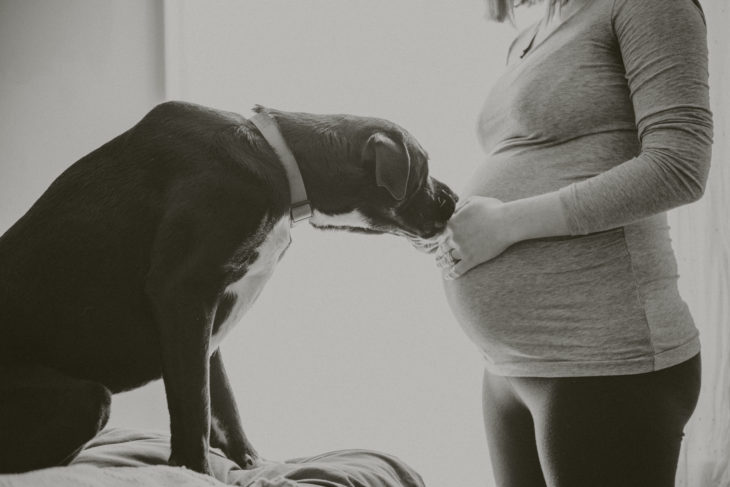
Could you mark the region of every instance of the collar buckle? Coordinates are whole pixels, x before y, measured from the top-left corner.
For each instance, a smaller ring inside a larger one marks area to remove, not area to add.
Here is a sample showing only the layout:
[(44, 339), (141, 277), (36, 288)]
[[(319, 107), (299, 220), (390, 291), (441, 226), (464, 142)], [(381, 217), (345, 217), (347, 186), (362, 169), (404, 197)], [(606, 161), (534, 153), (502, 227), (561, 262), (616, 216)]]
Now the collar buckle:
[(292, 203), (290, 207), (290, 214), (293, 227), (294, 226), (301, 221), (309, 219), (313, 216), (313, 211), (309, 200), (305, 200), (296, 203)]

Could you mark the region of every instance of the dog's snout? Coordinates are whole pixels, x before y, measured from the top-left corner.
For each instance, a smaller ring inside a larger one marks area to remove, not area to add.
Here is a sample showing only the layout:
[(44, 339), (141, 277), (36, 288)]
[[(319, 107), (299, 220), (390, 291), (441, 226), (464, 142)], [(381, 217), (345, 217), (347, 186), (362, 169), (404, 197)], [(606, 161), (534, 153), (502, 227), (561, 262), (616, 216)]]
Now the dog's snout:
[(438, 205), (439, 216), (443, 219), (444, 222), (450, 218), (454, 212), (458, 196), (453, 193), (452, 191), (445, 187), (440, 187), (435, 198)]
[(454, 212), (458, 198), (449, 187), (435, 179), (429, 178), (428, 182), (412, 198), (408, 204), (402, 207), (396, 216), (396, 221), (400, 229), (406, 231), (410, 234), (422, 239), (430, 239), (442, 233), (446, 228), (449, 220)]

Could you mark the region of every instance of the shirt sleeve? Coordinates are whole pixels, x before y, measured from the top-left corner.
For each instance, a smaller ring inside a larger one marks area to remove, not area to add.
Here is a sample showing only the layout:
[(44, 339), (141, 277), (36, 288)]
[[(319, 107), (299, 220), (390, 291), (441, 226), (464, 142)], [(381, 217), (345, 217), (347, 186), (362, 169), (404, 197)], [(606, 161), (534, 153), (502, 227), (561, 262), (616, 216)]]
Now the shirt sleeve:
[(694, 0), (615, 0), (612, 15), (613, 28), (624, 65), (633, 107), (641, 150), (637, 156), (593, 177), (561, 188), (560, 195), (572, 234), (584, 234), (618, 227), (699, 199), (703, 194), (710, 164), (712, 139), (712, 115), (709, 108), (707, 37), (703, 14)]

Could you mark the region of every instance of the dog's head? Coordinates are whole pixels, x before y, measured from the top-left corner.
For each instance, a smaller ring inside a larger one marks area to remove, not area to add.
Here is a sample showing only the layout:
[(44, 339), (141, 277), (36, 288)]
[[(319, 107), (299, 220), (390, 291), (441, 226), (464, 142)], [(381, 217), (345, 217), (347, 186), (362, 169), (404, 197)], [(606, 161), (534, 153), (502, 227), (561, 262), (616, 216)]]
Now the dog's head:
[(414, 137), (398, 125), (383, 119), (345, 115), (321, 115), (285, 112), (257, 107), (256, 111), (264, 111), (275, 119), (300, 166), (314, 214), (310, 221), (313, 226), (323, 229), (340, 229), (371, 233), (387, 233), (405, 236), (417, 242), (435, 237), (443, 231), (454, 210), (457, 197), (446, 185), (429, 176), (427, 154)]

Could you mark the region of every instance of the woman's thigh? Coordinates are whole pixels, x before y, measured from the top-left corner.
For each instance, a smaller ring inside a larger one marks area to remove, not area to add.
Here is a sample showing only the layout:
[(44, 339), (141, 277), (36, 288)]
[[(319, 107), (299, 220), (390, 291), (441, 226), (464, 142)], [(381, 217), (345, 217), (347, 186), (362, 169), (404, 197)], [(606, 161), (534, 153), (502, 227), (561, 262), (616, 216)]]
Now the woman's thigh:
[(546, 486), (539, 461), (535, 437), (534, 424), (530, 412), (522, 401), (516, 396), (508, 378), (492, 375), (485, 371), (483, 383), (483, 401), (484, 421), (493, 473), (498, 487), (539, 487)]
[(517, 393), (531, 411), (534, 423), (537, 448), (547, 486), (556, 487), (583, 487), (589, 485), (595, 487), (673, 487), (684, 427), (695, 408), (700, 386), (700, 360), (698, 356), (682, 364), (654, 373), (623, 376), (546, 379), (538, 378), (516, 378), (511, 381)]

